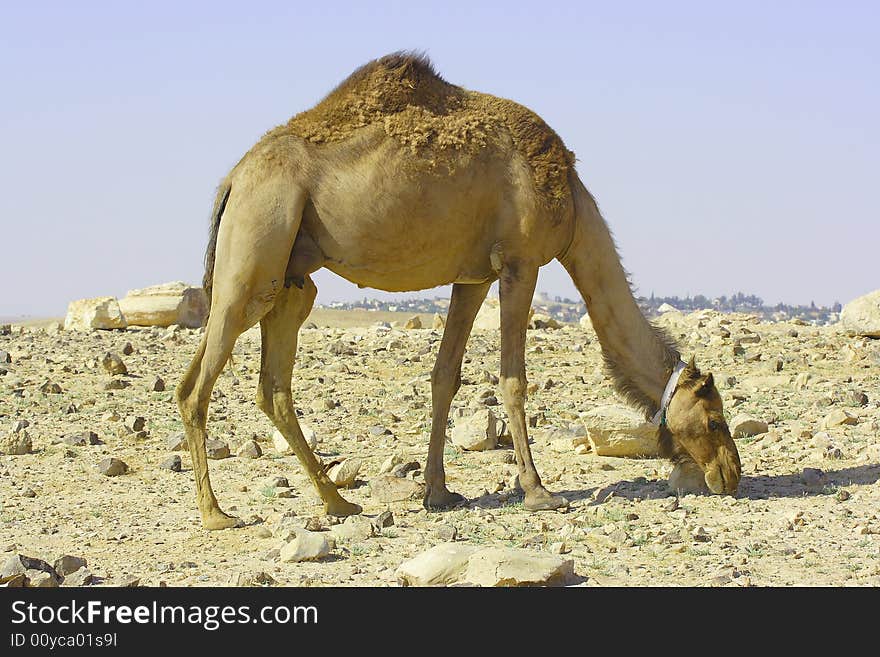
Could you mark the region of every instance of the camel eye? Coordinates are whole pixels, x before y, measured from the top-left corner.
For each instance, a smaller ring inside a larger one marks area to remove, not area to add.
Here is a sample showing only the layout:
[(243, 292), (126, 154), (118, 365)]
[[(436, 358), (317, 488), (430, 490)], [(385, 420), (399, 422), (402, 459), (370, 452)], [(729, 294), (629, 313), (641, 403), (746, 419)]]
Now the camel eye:
[(708, 427), (710, 431), (716, 431), (718, 430), (720, 426), (718, 422), (714, 420), (710, 420), (708, 424)]

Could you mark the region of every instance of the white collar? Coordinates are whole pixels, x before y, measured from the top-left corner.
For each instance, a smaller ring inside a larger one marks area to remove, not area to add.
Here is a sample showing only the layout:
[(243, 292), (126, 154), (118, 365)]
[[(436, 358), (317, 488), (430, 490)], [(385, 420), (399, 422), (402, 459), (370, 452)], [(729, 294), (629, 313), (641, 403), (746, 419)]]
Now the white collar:
[(653, 424), (659, 426), (665, 422), (665, 414), (674, 392), (682, 372), (687, 366), (686, 362), (680, 361), (675, 367), (667, 383), (661, 398), (660, 407), (651, 420)]

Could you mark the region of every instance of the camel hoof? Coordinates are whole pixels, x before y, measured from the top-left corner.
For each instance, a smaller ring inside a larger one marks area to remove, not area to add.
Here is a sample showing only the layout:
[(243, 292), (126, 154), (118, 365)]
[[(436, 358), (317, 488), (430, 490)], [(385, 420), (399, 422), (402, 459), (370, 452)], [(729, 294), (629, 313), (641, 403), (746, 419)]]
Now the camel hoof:
[(227, 514), (218, 509), (202, 517), (202, 524), (205, 529), (210, 530), (220, 530), (242, 526), (239, 518)]
[(426, 510), (447, 510), (467, 502), (467, 500), (463, 495), (445, 490), (441, 492), (432, 492), (426, 495), (423, 501), (423, 505)]
[(362, 513), (362, 508), (359, 504), (352, 503), (340, 498), (340, 500), (326, 503), (325, 506), (325, 514), (338, 517), (345, 517)]
[(526, 494), (523, 505), (525, 509), (531, 511), (552, 510), (566, 507), (570, 504), (566, 498), (560, 495), (554, 495), (543, 489), (534, 494)]

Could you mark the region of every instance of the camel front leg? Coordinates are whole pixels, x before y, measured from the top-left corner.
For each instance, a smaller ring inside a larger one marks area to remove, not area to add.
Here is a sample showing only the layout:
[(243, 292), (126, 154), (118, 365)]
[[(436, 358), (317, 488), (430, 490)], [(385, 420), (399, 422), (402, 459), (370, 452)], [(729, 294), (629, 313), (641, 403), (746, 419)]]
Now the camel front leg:
[(524, 507), (529, 510), (547, 510), (567, 506), (568, 502), (564, 497), (553, 495), (543, 487), (533, 461), (529, 446), (524, 407), (526, 394), (525, 351), (526, 333), (529, 313), (537, 279), (538, 269), (530, 265), (525, 265), (518, 261), (504, 263), (500, 279), (501, 347), (501, 368), (500, 385), (507, 414), (518, 466), (520, 484), (525, 494)]
[(426, 509), (440, 509), (449, 508), (465, 501), (464, 496), (449, 491), (446, 485), (443, 458), (449, 409), (452, 401), (461, 384), (461, 366), (466, 345), (476, 315), (490, 287), (490, 283), (480, 284), (454, 284), (445, 328), (432, 375), (432, 428), (425, 472), (426, 490), (424, 505)]

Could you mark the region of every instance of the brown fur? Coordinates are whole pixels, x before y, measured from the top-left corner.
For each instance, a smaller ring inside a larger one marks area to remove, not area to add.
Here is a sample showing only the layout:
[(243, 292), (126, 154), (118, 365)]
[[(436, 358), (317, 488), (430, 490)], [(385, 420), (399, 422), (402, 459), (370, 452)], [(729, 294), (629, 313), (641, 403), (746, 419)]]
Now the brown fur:
[(294, 116), (288, 123), (273, 130), (267, 136), (293, 134), (315, 144), (338, 142), (352, 137), (356, 131), (378, 123), (382, 124), (386, 133), (410, 148), (414, 154), (441, 157), (445, 151), (477, 151), (491, 142), (498, 143), (509, 139), (530, 167), (539, 199), (551, 207), (565, 202), (569, 195), (567, 178), (574, 165), (574, 154), (566, 148), (557, 134), (536, 114), (513, 101), (467, 90), (442, 80), (426, 57), (407, 53), (396, 53), (373, 61), (359, 68), (313, 108)]

